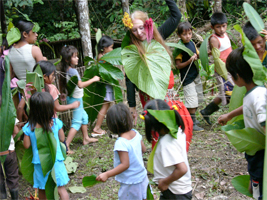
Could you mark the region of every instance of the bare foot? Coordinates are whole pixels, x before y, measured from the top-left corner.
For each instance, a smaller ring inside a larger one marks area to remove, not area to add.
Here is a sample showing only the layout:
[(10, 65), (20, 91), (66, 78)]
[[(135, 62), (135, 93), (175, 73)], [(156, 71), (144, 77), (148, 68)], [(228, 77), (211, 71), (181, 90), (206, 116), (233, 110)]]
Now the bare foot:
[(68, 155), (73, 154), (74, 154), (74, 151), (73, 151), (69, 149), (67, 152)]
[(98, 140), (99, 139), (91, 138), (87, 137), (89, 138), (84, 139), (83, 141), (83, 145), (88, 145), (86, 144), (97, 142)]
[(106, 134), (106, 131), (101, 129), (101, 128), (97, 129), (93, 129), (93, 133), (91, 133), (91, 136), (94, 137), (102, 136), (102, 135)]

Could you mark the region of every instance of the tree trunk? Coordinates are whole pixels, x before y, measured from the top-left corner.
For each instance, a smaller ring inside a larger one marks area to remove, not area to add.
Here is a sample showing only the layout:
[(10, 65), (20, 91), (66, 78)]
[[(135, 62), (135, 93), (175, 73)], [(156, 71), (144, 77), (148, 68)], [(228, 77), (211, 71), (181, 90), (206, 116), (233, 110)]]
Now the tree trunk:
[(92, 48), (91, 39), (90, 27), (89, 20), (89, 13), (88, 4), (87, 0), (75, 0), (77, 6), (78, 16), (79, 26), (81, 37), (82, 46), (84, 58), (86, 56), (93, 58)]
[(122, 8), (124, 14), (126, 11), (129, 15), (130, 14), (129, 7), (129, 0), (121, 0), (122, 4)]
[(213, 13), (218, 12), (222, 12), (222, 0), (214, 0)]
[(186, 21), (188, 19), (186, 5), (186, 0), (177, 0), (177, 6), (178, 6), (180, 11), (182, 15), (184, 20)]
[(246, 2), (250, 4), (251, 2), (251, 0), (243, 0)]

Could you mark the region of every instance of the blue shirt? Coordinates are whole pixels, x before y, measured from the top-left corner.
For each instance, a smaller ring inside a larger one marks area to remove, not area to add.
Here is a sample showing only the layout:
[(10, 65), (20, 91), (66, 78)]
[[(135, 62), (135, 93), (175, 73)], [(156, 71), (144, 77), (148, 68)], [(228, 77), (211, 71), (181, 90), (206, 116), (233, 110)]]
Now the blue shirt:
[(120, 137), (116, 140), (114, 148), (114, 168), (118, 166), (121, 162), (119, 156), (118, 151), (123, 151), (128, 152), (129, 160), (129, 168), (123, 172), (115, 176), (115, 180), (121, 183), (128, 184), (136, 184), (142, 182), (147, 174), (147, 172), (144, 166), (144, 164), (142, 156), (142, 149), (141, 144), (142, 136), (136, 130), (132, 129), (136, 134), (136, 136), (130, 140)]
[[(37, 142), (36, 138), (35, 133), (34, 131), (31, 131), (31, 126), (30, 128), (29, 123), (27, 123), (23, 128), (23, 130), (24, 134), (30, 137), (32, 149), (33, 155), (32, 163), (35, 164), (40, 164), (40, 161), (37, 146)], [(58, 161), (63, 161), (64, 159), (64, 158), (61, 151), (59, 139), (58, 132), (63, 126), (63, 125), (62, 121), (57, 118), (53, 119), (53, 121), (54, 123), (52, 127), (52, 131), (57, 142), (57, 146), (56, 159)]]

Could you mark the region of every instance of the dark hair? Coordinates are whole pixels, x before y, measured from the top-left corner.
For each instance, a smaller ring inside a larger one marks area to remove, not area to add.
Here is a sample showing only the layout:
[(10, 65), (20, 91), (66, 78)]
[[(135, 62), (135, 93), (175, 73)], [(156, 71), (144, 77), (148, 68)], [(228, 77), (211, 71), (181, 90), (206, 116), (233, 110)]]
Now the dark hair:
[(114, 44), (114, 42), (112, 38), (108, 36), (104, 35), (104, 37), (103, 35), (99, 41), (97, 48), (98, 48), (98, 53), (102, 52), (101, 53), (104, 51), (104, 47), (108, 47)]
[(217, 24), (222, 24), (227, 23), (227, 18), (225, 14), (221, 12), (215, 12), (211, 17), (211, 25), (214, 26)]
[(66, 78), (66, 74), (69, 67), (70, 65), (71, 67), (71, 57), (72, 57), (74, 53), (78, 53), (78, 52), (77, 48), (71, 45), (67, 45), (63, 46), (60, 53), (62, 57), (61, 62), (61, 66), (60, 71), (63, 72), (63, 75), (60, 76), (60, 85), (59, 83), (60, 88), (60, 92), (63, 93), (67, 94), (66, 85), (67, 85)]
[(180, 35), (184, 32), (182, 31), (187, 31), (191, 30), (192, 32), (192, 27), (190, 23), (188, 22), (182, 22), (180, 23), (179, 24), (177, 30), (177, 34)]
[(123, 133), (127, 132), (131, 130), (133, 126), (133, 120), (129, 109), (125, 104), (121, 103), (117, 104), (116, 104), (110, 107), (107, 113), (106, 122), (109, 129), (112, 132), (119, 135), (119, 136)]
[[(42, 71), (43, 75), (46, 75), (47, 77), (51, 75), (54, 72), (56, 72), (56, 68), (55, 65), (48, 61), (46, 61), (42, 60), (42, 61), (37, 62), (33, 69), (34, 72), (38, 65), (39, 65)], [(48, 92), (49, 92), (49, 86), (48, 88), (47, 84), (45, 84), (45, 91)]]
[(46, 92), (36, 92), (31, 96), (30, 101), (30, 109), (28, 121), (29, 121), (29, 125), (31, 129), (31, 131), (34, 131), (34, 127), (35, 129), (37, 123), (43, 128), (44, 132), (47, 132), (52, 131), (51, 128), (51, 121), (54, 114), (54, 101), (50, 93)]
[(239, 48), (232, 51), (228, 56), (226, 62), (226, 67), (228, 71), (232, 76), (234, 80), (238, 80), (238, 76), (241, 78), (248, 84), (253, 82), (253, 74), (252, 70), (250, 66), (245, 59), (244, 59), (242, 54), (244, 50), (244, 47), (239, 47)]
[[(153, 116), (148, 112), (147, 113), (145, 116), (143, 112), (143, 114), (145, 117), (145, 127), (146, 137), (149, 143), (150, 142), (152, 141), (152, 137), (151, 132), (154, 131), (159, 132), (163, 129), (168, 130), (168, 129), (164, 124), (160, 122)], [(150, 109), (153, 110), (170, 110), (170, 108), (168, 104), (164, 101), (159, 99), (155, 99), (147, 102), (144, 108), (146, 110)], [(176, 118), (176, 122), (179, 127), (181, 127), (182, 130), (184, 130), (184, 124), (183, 120), (180, 115), (176, 110), (174, 110)]]
[(255, 40), (259, 35), (258, 33), (252, 25), (250, 21), (249, 21), (244, 25), (243, 30), (247, 38), (251, 41)]
[(4, 37), (2, 38), (1, 51), (2, 56), (4, 54), (4, 50), (8, 50), (8, 45), (6, 37)]
[(21, 34), (21, 39), (20, 39), (21, 41), (24, 37), (23, 36), (23, 32), (26, 32), (28, 34), (33, 28), (34, 24), (32, 22), (28, 21), (20, 20), (17, 24), (16, 26), (19, 30)]

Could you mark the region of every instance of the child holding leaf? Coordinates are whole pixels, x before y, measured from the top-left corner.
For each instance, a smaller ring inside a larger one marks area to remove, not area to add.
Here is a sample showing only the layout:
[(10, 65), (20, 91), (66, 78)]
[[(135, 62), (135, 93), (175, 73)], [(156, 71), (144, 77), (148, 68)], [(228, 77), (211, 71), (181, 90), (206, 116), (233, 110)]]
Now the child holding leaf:
[(107, 125), (110, 131), (119, 135), (119, 136), (115, 143), (114, 150), (114, 169), (110, 170), (99, 175), (96, 180), (105, 182), (109, 177), (115, 176), (116, 181), (120, 182), (120, 188), (118, 194), (119, 200), (126, 200), (139, 199), (137, 200), (147, 199), (147, 192), (148, 182), (147, 172), (144, 166), (142, 155), (146, 150), (146, 149), (142, 140), (142, 137), (139, 132), (131, 128), (133, 127), (132, 118), (129, 108), (122, 103), (111, 106), (107, 113)]
[[(153, 130), (158, 132), (160, 136), (156, 145), (153, 150), (152, 155), (154, 152), (153, 165), (154, 177), (153, 181), (157, 183), (160, 191), (162, 192), (160, 198), (161, 200), (168, 199), (192, 199), (191, 175), (188, 161), (187, 157), (186, 146), (186, 136), (183, 131), (185, 127), (182, 119), (177, 110), (171, 110), (167, 103), (162, 100), (156, 99), (148, 102), (145, 106), (142, 118), (145, 120), (145, 125), (146, 137), (149, 142), (153, 141), (151, 131)], [(148, 165), (148, 171), (149, 169), (149, 163)]]

